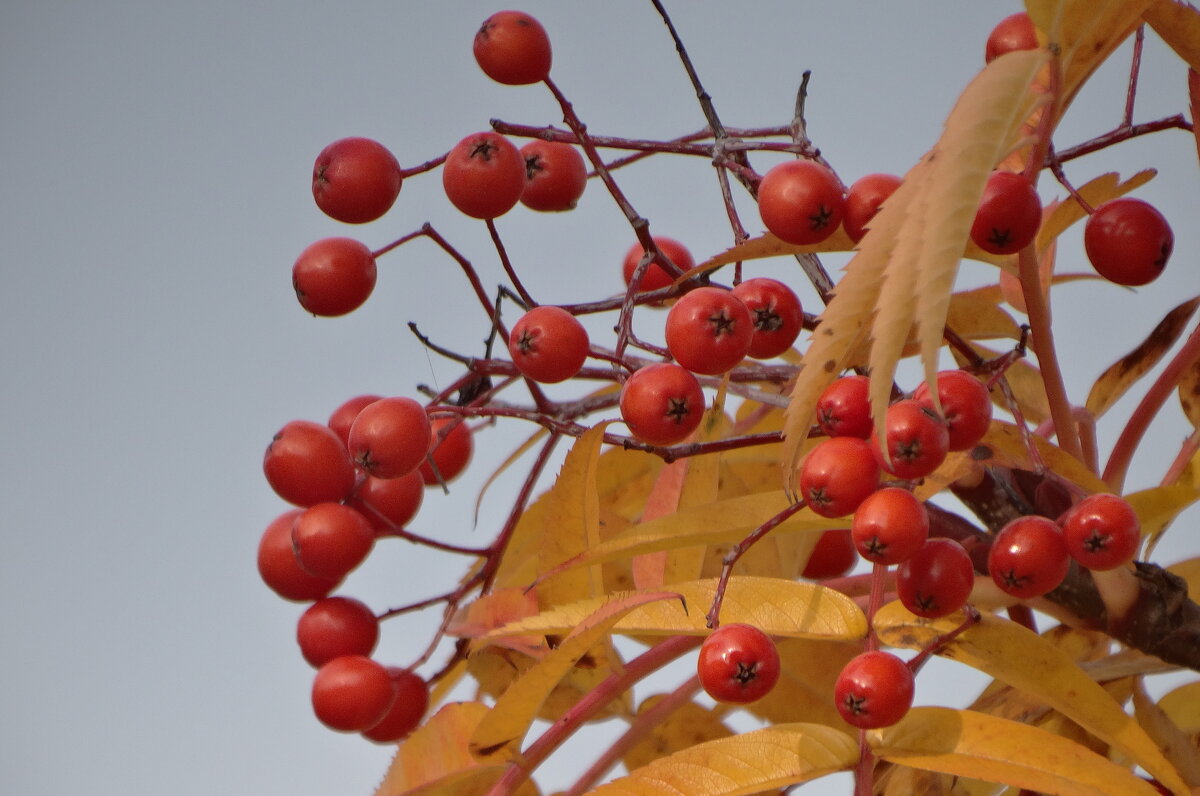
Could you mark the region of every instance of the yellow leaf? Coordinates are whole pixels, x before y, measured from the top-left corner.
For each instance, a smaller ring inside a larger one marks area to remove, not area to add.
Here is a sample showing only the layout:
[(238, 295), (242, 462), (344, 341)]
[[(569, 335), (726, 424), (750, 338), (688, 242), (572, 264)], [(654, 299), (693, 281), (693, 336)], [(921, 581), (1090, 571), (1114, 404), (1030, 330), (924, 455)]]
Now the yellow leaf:
[[(551, 490), (547, 493), (541, 518), (542, 530), (539, 557), (539, 572), (544, 572), (599, 543), (599, 498), (596, 478), (597, 462), (607, 422), (597, 425), (583, 434), (573, 445)], [(545, 583), (538, 591), (539, 604), (546, 606), (603, 593), (602, 575), (598, 568), (575, 570)]]
[(1003, 299), (997, 286), (986, 287), (955, 293), (951, 298), (946, 323), (957, 334), (967, 340), (1000, 338), (1019, 339), (1020, 333), (1019, 326), (1009, 313), (999, 307), (999, 302)]
[[(716, 453), (690, 457), (678, 502), (679, 509), (704, 509), (711, 506), (718, 498), (722, 453)], [(664, 576), (666, 585), (699, 579), (705, 559), (706, 545), (698, 545), (674, 547), (668, 551)], [(697, 441), (704, 442), (725, 438), (732, 426), (719, 406), (706, 412), (698, 433)]]
[(1158, 791), (1130, 771), (1078, 744), (1035, 727), (973, 711), (933, 707), (919, 707), (911, 710), (898, 725), (868, 734), (870, 744), (877, 757), (899, 764), (973, 778), (998, 782), (1030, 790), (1060, 794), (1064, 796), (1106, 794), (1113, 796), (1152, 795)]
[(847, 662), (862, 652), (862, 642), (795, 638), (782, 638), (776, 641), (781, 660), (781, 674), (775, 688), (765, 697), (747, 706), (748, 711), (761, 718), (776, 724), (799, 721), (813, 722), (855, 733), (855, 729), (844, 722), (834, 703), (833, 692), (835, 682)]
[[(1088, 411), (1097, 418), (1101, 416), (1126, 393), (1131, 386), (1157, 364), (1178, 339), (1200, 303), (1200, 297), (1189, 300), (1175, 307), (1161, 320), (1147, 338), (1134, 349), (1110, 366), (1093, 385), (1085, 404)], [(1183, 389), (1182, 382), (1180, 388), (1182, 397)]]
[(841, 225), (831, 236), (816, 244), (801, 246), (785, 242), (770, 233), (748, 240), (706, 260), (687, 272), (679, 281), (714, 270), (721, 266), (737, 262), (809, 253), (819, 253), (849, 251), (854, 248), (854, 243), (845, 231)]
[(1200, 750), (1194, 748), (1188, 735), (1182, 728), (1178, 726), (1162, 708), (1151, 700), (1145, 689), (1142, 678), (1137, 678), (1137, 683), (1132, 695), (1136, 718), (1141, 725), (1158, 744), (1168, 759), (1175, 765), (1183, 779), (1191, 786), (1200, 787)]
[(1162, 697), (1158, 704), (1160, 708), (1184, 732), (1193, 733), (1200, 732), (1200, 682), (1191, 682), (1177, 687)]
[(1146, 551), (1142, 558), (1148, 560), (1152, 551), (1170, 524), (1181, 512), (1200, 499), (1200, 490), (1189, 485), (1177, 484), (1150, 488), (1123, 496), (1132, 505), (1138, 517), (1146, 547)]
[[(641, 739), (623, 755), (622, 760), (628, 770), (634, 770), (665, 756), (703, 742), (729, 737), (735, 734), (721, 721), (719, 712), (692, 702), (686, 702), (678, 707), (652, 728), (651, 732)], [(639, 715), (659, 702), (664, 695), (655, 695), (646, 699), (638, 708)]]
[[(1035, 695), (1094, 735), (1120, 750), (1170, 788), (1184, 792), (1188, 791), (1178, 773), (1146, 733), (1102, 687), (1095, 682), (1068, 656), (1045, 639), (1017, 624), (990, 614), (984, 614), (980, 622), (963, 632), (939, 654), (982, 671), (1014, 687)], [(954, 629), (961, 620), (959, 615), (931, 621), (918, 619), (896, 601), (885, 606), (876, 614), (873, 627), (882, 641), (890, 645), (920, 649), (931, 643), (939, 635)]]
[(1196, 557), (1172, 565), (1167, 568), (1169, 572), (1182, 578), (1188, 583), (1188, 590), (1191, 595), (1200, 595), (1200, 557)]
[(1157, 0), (1144, 11), (1144, 19), (1165, 42), (1194, 70), (1200, 70), (1200, 12), (1189, 3), (1176, 2), (1176, 0)]
[(638, 593), (605, 599), (597, 609), (584, 618), (556, 648), (512, 683), (498, 698), (494, 707), (480, 722), (471, 739), (470, 748), (478, 757), (511, 759), (516, 757), (526, 733), (552, 691), (588, 651), (605, 638), (615, 624), (632, 610), (647, 603), (675, 598), (670, 592)]
[[(721, 623), (741, 622), (753, 624), (770, 635), (845, 640), (861, 638), (867, 633), (865, 617), (854, 601), (837, 591), (812, 583), (795, 582), (774, 578), (735, 575), (729, 581), (721, 611)], [(631, 611), (613, 627), (615, 632), (647, 635), (708, 634), (705, 616), (715, 595), (717, 579), (711, 578), (687, 583), (671, 584), (671, 591), (681, 596), (683, 601), (672, 600), (644, 605)], [(546, 610), (537, 616), (518, 621), (492, 632), (489, 637), (514, 634), (562, 632), (576, 626), (600, 607), (604, 601), (594, 598)]]
[(792, 722), (697, 745), (657, 760), (593, 791), (593, 796), (661, 796), (668, 793), (690, 796), (746, 796), (765, 790), (809, 781), (834, 772), (847, 769), (857, 762), (859, 754), (857, 740), (850, 735), (822, 725)]
[[(488, 706), (475, 702), (446, 704), (400, 744), (382, 783), (375, 792), (375, 796), (399, 796), (403, 794), (445, 794), (449, 796), (484, 796), (506, 769), (501, 765), (481, 765), (468, 751), (467, 742), (477, 725), (488, 712)], [(533, 785), (528, 785), (517, 791), (524, 796), (538, 793)]]

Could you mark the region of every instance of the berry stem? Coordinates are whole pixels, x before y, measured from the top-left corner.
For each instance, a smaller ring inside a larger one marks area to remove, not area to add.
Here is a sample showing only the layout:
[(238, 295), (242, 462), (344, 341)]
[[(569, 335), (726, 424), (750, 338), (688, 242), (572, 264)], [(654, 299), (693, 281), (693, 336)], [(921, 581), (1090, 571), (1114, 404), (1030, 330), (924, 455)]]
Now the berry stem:
[(494, 219), (488, 218), (486, 223), (489, 234), (500, 259), (504, 270), (527, 309), (538, 306), (538, 304), (527, 291), (512, 265), (504, 245), (495, 224)]
[[(1193, 131), (1193, 126), (1183, 114), (1176, 114), (1172, 116), (1127, 127), (1120, 127), (1077, 145), (1057, 153), (1057, 161), (1063, 163), (1106, 148), (1133, 138), (1169, 129), (1179, 129), (1189, 132)], [(1052, 165), (1047, 159), (1046, 166)]]
[(1132, 58), (1125, 106), (1121, 124), (1121, 128), (1129, 128), (1132, 124), (1133, 115), (1142, 56), (1144, 40), (1144, 24), (1138, 27), (1135, 33)]
[(534, 770), (577, 730), (606, 705), (646, 676), (700, 645), (701, 636), (672, 636), (652, 647), (625, 665), (623, 671), (609, 676), (572, 706), (537, 739), (524, 750), (517, 761), (512, 762), (496, 785), (488, 792), (488, 796), (508, 796), (527, 780)]

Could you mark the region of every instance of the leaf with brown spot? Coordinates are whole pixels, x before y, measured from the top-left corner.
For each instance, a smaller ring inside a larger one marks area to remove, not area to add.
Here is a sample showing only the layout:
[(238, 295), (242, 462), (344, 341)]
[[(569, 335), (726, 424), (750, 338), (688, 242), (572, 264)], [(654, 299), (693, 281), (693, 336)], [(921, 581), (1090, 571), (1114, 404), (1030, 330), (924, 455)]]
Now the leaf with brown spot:
[[(1097, 380), (1089, 393), (1085, 406), (1094, 417), (1099, 418), (1128, 391), (1131, 386), (1156, 365), (1179, 338), (1200, 302), (1200, 297), (1189, 300), (1175, 307), (1159, 322), (1149, 336), (1132, 351), (1111, 365)], [(1182, 382), (1180, 388), (1181, 401), (1184, 395)]]

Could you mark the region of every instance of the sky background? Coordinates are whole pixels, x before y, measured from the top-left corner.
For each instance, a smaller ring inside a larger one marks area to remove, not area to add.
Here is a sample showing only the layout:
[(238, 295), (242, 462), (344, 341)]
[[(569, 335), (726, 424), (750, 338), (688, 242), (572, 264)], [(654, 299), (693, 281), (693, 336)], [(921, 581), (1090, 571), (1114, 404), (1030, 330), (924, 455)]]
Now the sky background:
[[(2, 237), (0, 481), (4, 504), (0, 548), (0, 793), (369, 795), (387, 766), (391, 750), (326, 730), (312, 716), (307, 695), (312, 673), (294, 645), (294, 624), (303, 607), (278, 600), (258, 579), (253, 557), (262, 528), (286, 508), (261, 477), (261, 454), (275, 431), (292, 418), (323, 420), (344, 399), (362, 393), (415, 395), (415, 384), (448, 384), (457, 370), (426, 355), (404, 326), (408, 320), (448, 348), (477, 353), (488, 326), (454, 263), (424, 241), (382, 258), (376, 293), (363, 309), (342, 319), (316, 319), (301, 311), (290, 288), (290, 264), (310, 241), (347, 234), (377, 248), (429, 221), (476, 263), (486, 286), (502, 279), (484, 227), (450, 208), (436, 173), (410, 179), (388, 217), (357, 229), (324, 218), (310, 198), (311, 161), (328, 142), (351, 134), (377, 138), (407, 167), (436, 156), (495, 117), (532, 124), (561, 124), (558, 109), (543, 87), (499, 87), (479, 72), (470, 52), (474, 30), (497, 7), (479, 2), (106, 2), (7, 2), (0, 9), (0, 144), (9, 153), (0, 205)], [(982, 65), (984, 39), (1016, 3), (913, 3), (667, 3), (727, 126), (786, 125), (802, 70), (811, 68), (809, 134), (847, 183), (872, 170), (902, 173), (932, 144), (957, 94)], [(594, 133), (664, 139), (699, 129), (704, 122), (669, 38), (648, 2), (569, 3), (544, 1), (523, 4), (548, 28), (555, 50), (553, 75)], [(1104, 171), (1158, 166), (1163, 173), (1137, 194), (1164, 207), (1177, 235), (1175, 258), (1160, 281), (1135, 293), (1094, 281), (1057, 290), (1054, 307), (1066, 378), (1078, 403), (1101, 370), (1140, 341), (1171, 306), (1198, 292), (1196, 149), (1191, 137), (1176, 130), (1071, 163), (1068, 173), (1080, 183)], [(576, 213), (546, 217), (519, 207), (497, 223), (511, 255), (539, 301), (558, 304), (610, 296), (620, 288), (619, 263), (633, 236), (600, 186), (590, 185)], [(683, 239), (699, 260), (729, 246), (730, 235), (711, 170), (700, 160), (658, 159), (618, 173), (622, 187), (656, 232)], [(485, 544), (502, 521), (516, 481), (504, 478), (484, 498), (474, 530), (471, 511), (480, 485), (527, 429), (496, 428), (450, 496), (429, 493), (413, 530), (464, 544)], [(447, 590), (465, 563), (398, 543), (384, 544), (342, 590), (380, 610)], [(1127, 47), (1081, 96), (1057, 140), (1062, 148), (1114, 127), (1123, 108)], [(1136, 116), (1145, 121), (1187, 109), (1183, 65), (1150, 34)], [(1130, 489), (1155, 484), (1186, 433), (1182, 414), (1172, 401), (1135, 464)], [(377, 656), (396, 664), (413, 660), (429, 636), (431, 615), (387, 625)], [(921, 678), (918, 704), (950, 701), (961, 669)], [(1162, 561), (1182, 559), (1199, 516), (1193, 509), (1162, 548)], [(1086, 270), (1077, 230), (1063, 238), (1059, 269)], [(1109, 448), (1140, 392), (1118, 405), (1102, 432), (1102, 450)], [(779, 260), (757, 272), (800, 281), (795, 264)], [(994, 280), (995, 270), (967, 264), (966, 283)], [(574, 765), (560, 764), (549, 785), (568, 784)], [(844, 792), (845, 780), (804, 791)], [(750, 211), (742, 216), (754, 235), (762, 228)], [(1062, 194), (1043, 181), (1045, 199)]]

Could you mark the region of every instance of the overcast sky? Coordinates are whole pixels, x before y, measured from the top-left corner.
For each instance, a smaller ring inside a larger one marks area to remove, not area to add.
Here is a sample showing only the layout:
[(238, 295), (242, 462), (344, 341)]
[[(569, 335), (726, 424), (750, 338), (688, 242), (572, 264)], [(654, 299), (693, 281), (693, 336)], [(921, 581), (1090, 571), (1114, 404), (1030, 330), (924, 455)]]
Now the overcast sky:
[[(291, 418), (323, 420), (342, 400), (362, 392), (416, 396), (415, 384), (446, 384), (457, 371), (427, 356), (404, 327), (409, 319), (447, 346), (476, 354), (487, 327), (456, 266), (430, 245), (421, 242), (381, 259), (377, 292), (362, 310), (344, 319), (314, 319), (299, 308), (289, 285), (294, 257), (315, 238), (347, 233), (376, 248), (430, 221), (478, 264), (485, 285), (502, 279), (482, 225), (459, 216), (443, 198), (437, 173), (409, 180), (387, 218), (362, 228), (340, 226), (316, 210), (309, 190), (312, 159), (328, 142), (350, 134), (378, 138), (407, 166), (432, 158), (495, 117), (533, 124), (561, 123), (545, 89), (499, 87), (480, 73), (469, 52), (475, 28), (496, 6), (475, 2), (175, 2), (116, 0), (105, 3), (7, 2), (0, 12), (0, 143), (8, 154), (0, 206), (2, 228), (0, 485), (4, 504), (0, 549), (0, 791), (10, 794), (369, 794), (386, 768), (391, 751), (320, 727), (308, 705), (309, 669), (294, 646), (294, 622), (303, 607), (278, 600), (258, 579), (253, 556), (261, 529), (285, 508), (261, 476), (261, 453), (276, 430)], [(726, 125), (746, 127), (787, 123), (801, 72), (810, 68), (809, 132), (847, 183), (872, 170), (903, 173), (933, 141), (956, 95), (980, 67), (987, 31), (1016, 3), (686, 2), (667, 2)], [(704, 122), (665, 31), (645, 2), (569, 3), (541, 0), (523, 5), (548, 28), (555, 48), (554, 76), (594, 133), (663, 138), (697, 130)], [(1168, 132), (1071, 165), (1080, 183), (1104, 171), (1160, 166), (1164, 173), (1138, 194), (1166, 208), (1177, 234), (1176, 255), (1162, 280), (1134, 294), (1102, 283), (1071, 284), (1055, 294), (1056, 329), (1076, 401), (1102, 369), (1143, 338), (1169, 307), (1198, 292), (1196, 144), (1184, 133)], [(542, 302), (582, 301), (613, 294), (631, 234), (607, 197), (593, 184), (575, 213), (547, 218), (520, 207), (497, 224), (519, 268)], [(712, 172), (702, 161), (661, 159), (620, 173), (621, 184), (656, 232), (685, 240), (699, 260), (731, 242)], [(502, 426), (449, 497), (430, 493), (413, 529), (465, 544), (485, 544), (502, 520), (515, 482), (503, 479), (484, 499), (477, 530), (470, 515), (478, 487), (525, 430)], [(343, 589), (380, 610), (448, 589), (464, 564), (398, 543), (384, 546)], [(1063, 147), (1113, 127), (1122, 109), (1127, 49), (1081, 98), (1058, 142)], [(1151, 35), (1137, 117), (1143, 121), (1186, 110), (1184, 70)], [(1130, 488), (1154, 484), (1183, 437), (1182, 415), (1172, 403), (1137, 463)], [(428, 618), (386, 626), (379, 657), (399, 663), (413, 659), (429, 635)], [(1086, 269), (1076, 234), (1058, 253), (1061, 271)], [(794, 262), (762, 267), (800, 284)], [(994, 279), (995, 272), (968, 265), (965, 279)], [(918, 703), (947, 698), (926, 686)], [(1129, 414), (1131, 398), (1113, 410), (1116, 421)], [(1104, 430), (1106, 450), (1120, 425)]]

